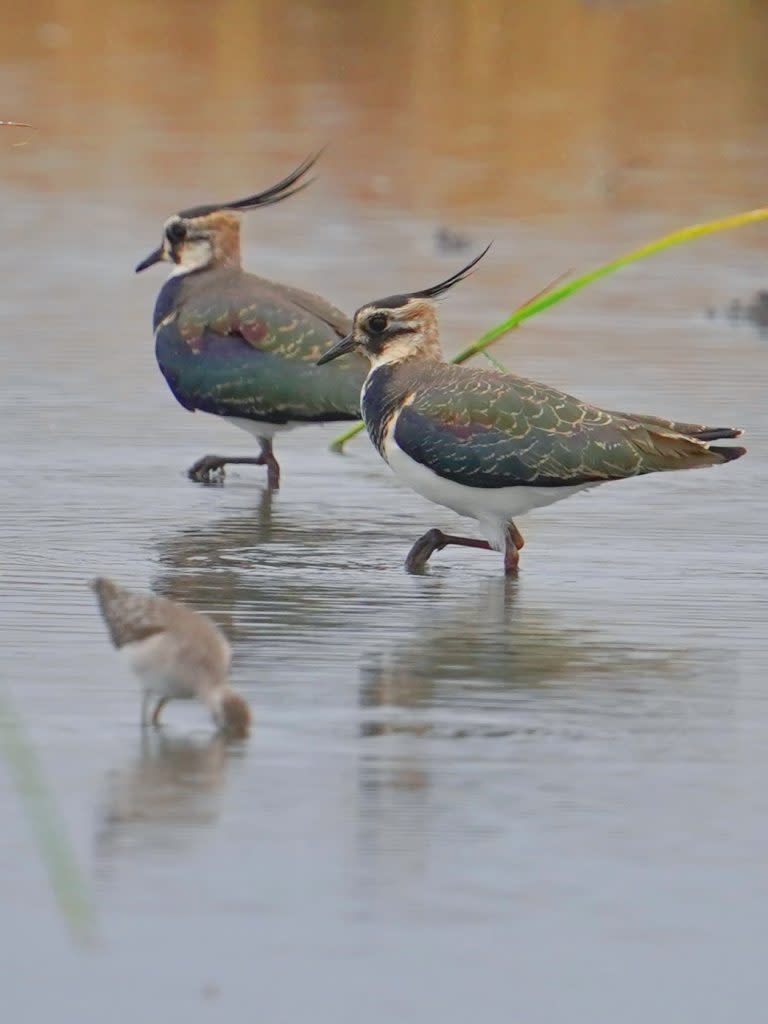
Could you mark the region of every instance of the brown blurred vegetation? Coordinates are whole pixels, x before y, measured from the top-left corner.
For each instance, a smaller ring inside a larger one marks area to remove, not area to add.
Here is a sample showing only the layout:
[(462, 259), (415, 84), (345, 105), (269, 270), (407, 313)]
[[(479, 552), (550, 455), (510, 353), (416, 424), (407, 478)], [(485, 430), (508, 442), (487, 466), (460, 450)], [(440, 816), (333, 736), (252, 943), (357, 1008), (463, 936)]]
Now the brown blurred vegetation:
[(745, 139), (765, 146), (768, 115), (767, 4), (745, 0), (682, 0), (634, 3), (563, 0), (521, 4), (502, 0), (434, 0), (354, 3), (323, 0), (291, 3), (215, 0), (206, 4), (69, 0), (32, 1), (6, 14), (0, 45), (0, 68), (5, 82), (3, 117), (32, 121), (60, 151), (58, 162), (39, 165), (31, 152), (2, 173), (39, 180), (40, 186), (211, 181), (221, 188), (242, 188), (241, 161), (256, 154), (277, 171), (325, 141), (334, 178), (348, 196), (424, 209), (471, 206), (482, 212), (504, 208), (513, 216), (595, 203), (680, 208), (691, 189), (707, 196), (743, 194), (745, 203), (760, 201), (761, 183), (740, 156)]

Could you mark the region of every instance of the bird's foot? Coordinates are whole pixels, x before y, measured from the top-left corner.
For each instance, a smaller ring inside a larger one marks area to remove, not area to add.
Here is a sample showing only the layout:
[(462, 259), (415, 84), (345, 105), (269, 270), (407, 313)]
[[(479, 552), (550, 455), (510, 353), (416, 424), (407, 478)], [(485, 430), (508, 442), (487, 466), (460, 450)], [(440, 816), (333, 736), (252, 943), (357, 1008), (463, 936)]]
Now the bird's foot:
[(486, 550), (490, 550), (490, 546), (487, 541), (471, 538), (460, 537), (446, 534), (437, 528), (433, 528), (421, 537), (413, 546), (407, 557), (405, 565), (407, 570), (411, 572), (419, 572), (423, 570), (428, 560), (434, 551), (440, 550), (449, 545), (453, 545)]
[(414, 543), (405, 561), (405, 567), (408, 572), (417, 573), (423, 571), (429, 559), (434, 552), (445, 547), (448, 542), (445, 534), (437, 528), (432, 528)]
[(193, 464), (188, 471), (188, 476), (194, 481), (207, 484), (221, 483), (225, 475), (224, 467), (228, 464), (247, 464), (267, 467), (267, 485), (269, 490), (278, 490), (280, 485), (280, 467), (271, 449), (271, 445), (262, 442), (262, 453), (256, 457), (225, 457), (214, 455), (206, 455)]
[[(434, 527), (415, 542), (407, 557), (405, 564), (406, 570), (412, 573), (418, 573), (424, 570), (429, 559), (433, 553), (449, 545), (454, 545), (486, 550), (492, 549), (487, 541), (473, 538), (460, 537), (446, 534)], [(519, 568), (519, 551), (524, 544), (524, 539), (513, 523), (507, 529), (504, 556), (504, 575), (517, 576)]]
[(212, 455), (206, 455), (195, 462), (189, 469), (187, 474), (189, 478), (196, 482), (208, 484), (217, 483), (221, 483), (225, 476), (225, 466), (229, 460), (223, 457)]

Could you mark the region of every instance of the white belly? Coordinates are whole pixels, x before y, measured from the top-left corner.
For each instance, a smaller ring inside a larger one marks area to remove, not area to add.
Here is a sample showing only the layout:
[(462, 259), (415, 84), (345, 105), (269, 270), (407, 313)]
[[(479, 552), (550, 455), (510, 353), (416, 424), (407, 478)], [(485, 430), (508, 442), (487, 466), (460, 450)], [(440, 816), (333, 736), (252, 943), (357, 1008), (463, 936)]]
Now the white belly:
[(196, 688), (193, 680), (189, 678), (179, 654), (178, 645), (169, 633), (159, 633), (136, 642), (127, 643), (119, 649), (119, 653), (139, 679), (144, 690), (157, 696), (178, 699), (190, 699), (196, 695)]
[(277, 424), (237, 417), (220, 417), (232, 425), (247, 432), (258, 439), (262, 438), (271, 440), (277, 434), (286, 432), (308, 424), (302, 421), (290, 421), (284, 424)]
[(555, 487), (517, 486), (495, 488), (472, 487), (442, 478), (430, 469), (412, 459), (395, 444), (390, 434), (384, 445), (387, 460), (396, 476), (418, 493), (431, 501), (449, 508), (461, 515), (477, 520), (484, 536), (495, 550), (504, 550), (507, 523), (534, 509), (546, 506), (598, 484)]

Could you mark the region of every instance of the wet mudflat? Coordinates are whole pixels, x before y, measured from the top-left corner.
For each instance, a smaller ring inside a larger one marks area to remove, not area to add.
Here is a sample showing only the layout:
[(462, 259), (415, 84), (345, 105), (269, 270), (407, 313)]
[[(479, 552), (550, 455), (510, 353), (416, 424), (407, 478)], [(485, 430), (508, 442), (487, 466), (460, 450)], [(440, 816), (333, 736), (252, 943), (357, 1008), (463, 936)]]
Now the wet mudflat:
[[(763, 1006), (768, 796), (766, 496), (766, 339), (749, 326), (705, 314), (764, 287), (765, 230), (756, 228), (683, 249), (637, 267), (536, 319), (494, 351), (509, 367), (613, 407), (745, 427), (750, 456), (726, 468), (613, 484), (521, 520), (526, 542), (519, 581), (504, 581), (497, 556), (449, 549), (419, 578), (401, 569), (410, 542), (432, 524), (454, 530), (459, 521), (397, 486), (364, 438), (339, 457), (326, 450), (334, 431), (298, 432), (278, 441), (285, 487), (270, 497), (258, 468), (232, 468), (223, 487), (194, 486), (183, 472), (203, 452), (249, 453), (248, 435), (176, 406), (154, 364), (148, 318), (160, 276), (130, 274), (174, 208), (267, 185), (332, 134), (321, 182), (295, 201), (245, 220), (245, 262), (256, 270), (320, 291), (346, 309), (378, 294), (431, 282), (466, 257), (437, 250), (433, 234), (445, 223), (478, 249), (494, 237), (493, 258), (441, 305), (447, 350), (454, 350), (565, 268), (584, 268), (685, 222), (762, 204), (766, 125), (747, 97), (761, 86), (706, 55), (738, 54), (747, 68), (761, 22), (710, 4), (693, 56), (671, 46), (652, 84), (668, 105), (648, 104), (628, 43), (686, 4), (607, 11), (560, 3), (565, 35), (543, 63), (558, 68), (576, 31), (605, 82), (574, 75), (582, 119), (569, 115), (570, 82), (528, 62), (522, 70), (528, 104), (488, 110), (472, 135), (443, 125), (447, 69), (410, 83), (425, 109), (387, 92), (375, 66), (344, 65), (357, 89), (347, 93), (321, 61), (363, 45), (379, 15), (363, 6), (338, 40), (318, 31), (324, 15), (310, 3), (291, 27), (277, 19), (272, 48), (303, 71), (287, 82), (274, 67), (252, 91), (247, 51), (210, 56), (206, 83), (220, 102), (234, 88), (254, 109), (188, 108), (197, 95), (198, 16), (184, 22), (181, 45), (146, 37), (154, 13), (138, 5), (114, 51), (86, 59), (99, 35), (70, 16), (67, 40), (26, 14), (3, 44), (14, 117), (32, 120), (45, 109), (47, 134), (3, 153), (5, 245), (2, 258), (2, 507), (0, 514), (2, 682), (43, 767), (94, 897), (100, 940), (95, 952), (73, 945), (56, 907), (14, 788), (0, 770), (4, 841), (0, 846), (0, 967), (6, 1011), (17, 1019), (204, 1019), (424, 1021), (725, 1021)], [(172, 704), (163, 731), (141, 734), (136, 684), (110, 651), (86, 581), (102, 571), (211, 613), (234, 643), (234, 682), (253, 705), (257, 727), (248, 745), (227, 747), (212, 735), (202, 709)], [(611, 60), (627, 37), (621, 83), (634, 103), (612, 112)], [(115, 121), (94, 114), (108, 56)], [(522, 149), (492, 133), (506, 117), (531, 131)], [(440, 23), (444, 43), (465, 30), (459, 14)], [(405, 137), (411, 160), (382, 161)], [(435, 136), (431, 150), (414, 128), (426, 118)], [(142, 86), (149, 73), (170, 76), (156, 92)], [(498, 95), (490, 73), (473, 98)], [(193, 163), (204, 130), (216, 144)], [(454, 111), (467, 91), (453, 80)], [(549, 131), (568, 141), (550, 150)]]

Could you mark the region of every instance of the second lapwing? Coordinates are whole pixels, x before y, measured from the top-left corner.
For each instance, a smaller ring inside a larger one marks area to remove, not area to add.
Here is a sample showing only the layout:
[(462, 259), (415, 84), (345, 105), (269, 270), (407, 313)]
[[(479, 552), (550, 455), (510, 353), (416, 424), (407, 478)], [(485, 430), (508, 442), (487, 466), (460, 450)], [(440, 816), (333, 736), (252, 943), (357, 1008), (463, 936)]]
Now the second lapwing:
[(260, 193), (229, 202), (208, 204), (179, 212), (165, 222), (161, 245), (136, 266), (137, 273), (163, 261), (171, 265), (171, 274), (158, 295), (153, 315), (157, 362), (174, 396), (185, 409), (215, 414), (251, 434), (259, 441), (260, 454), (252, 457), (204, 456), (189, 469), (191, 479), (208, 483), (230, 463), (266, 465), (269, 488), (279, 487), (280, 468), (272, 448), (274, 435), (299, 426), (358, 419), (360, 389), (367, 370), (365, 359), (352, 355), (336, 368), (318, 369), (316, 359), (349, 332), (352, 323), (347, 316), (319, 296), (248, 273), (241, 267), (240, 214), (280, 202), (307, 186), (306, 175), (316, 160), (311, 157), (276, 185)]
[(449, 364), (443, 360), (434, 300), (467, 275), (485, 252), (455, 274), (434, 286), (369, 302), (355, 312), (352, 331), (319, 360), (320, 364), (362, 350), (371, 364), (361, 395), (361, 410), (371, 439), (394, 473), (420, 495), (477, 521), (484, 539), (453, 536), (433, 528), (412, 547), (405, 566), (414, 571), (422, 569), (433, 552), (452, 544), (503, 551), (505, 573), (516, 575), (523, 539), (513, 520), (529, 512), (603, 483), (651, 473), (720, 465), (745, 455), (745, 448), (711, 443), (738, 437), (743, 431), (733, 427), (713, 427), (602, 409), (545, 385), (510, 374)]

